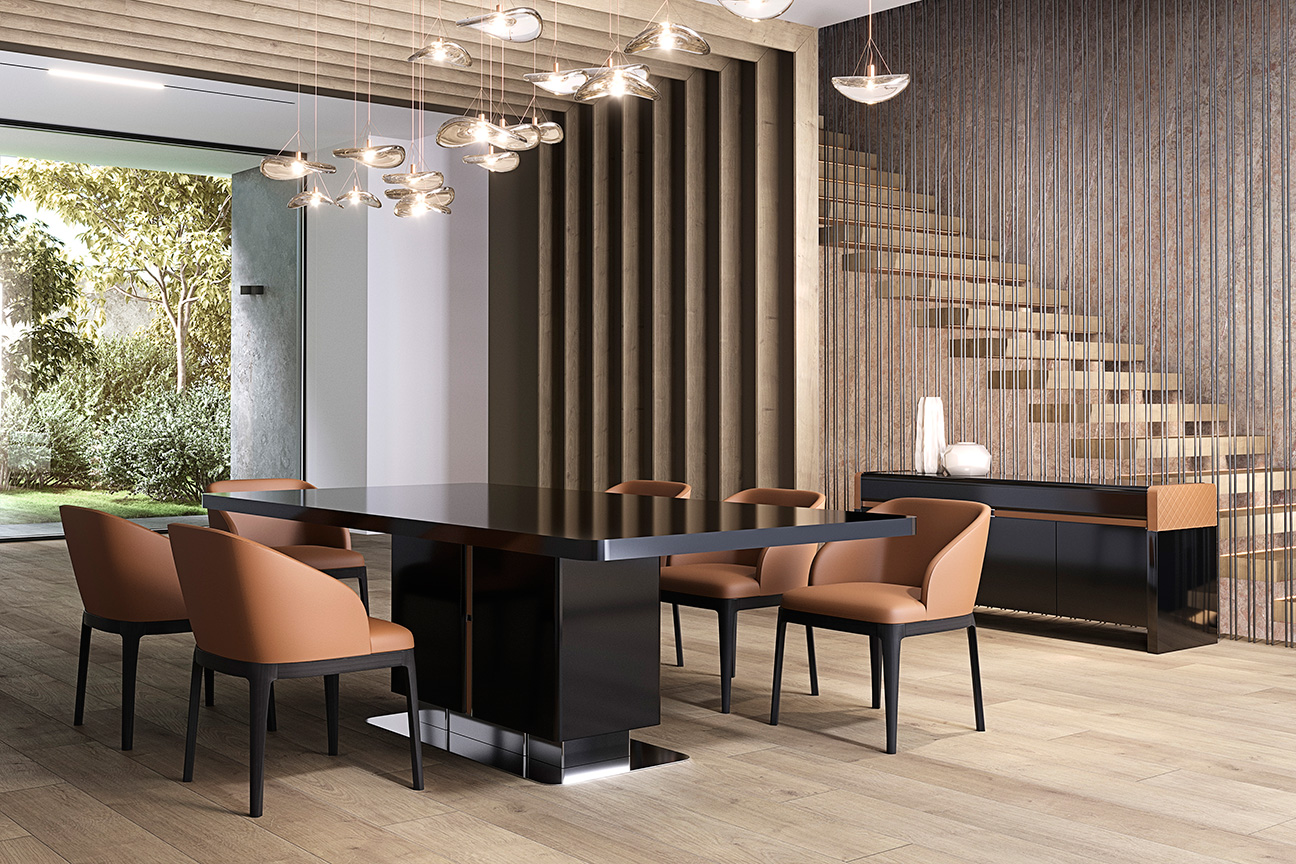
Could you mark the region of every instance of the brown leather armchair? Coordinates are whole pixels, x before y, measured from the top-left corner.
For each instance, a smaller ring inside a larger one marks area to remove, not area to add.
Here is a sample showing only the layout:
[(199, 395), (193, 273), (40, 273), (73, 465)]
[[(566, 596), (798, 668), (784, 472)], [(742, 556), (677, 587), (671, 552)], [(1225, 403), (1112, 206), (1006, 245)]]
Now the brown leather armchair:
[[(94, 629), (122, 636), (121, 750), (132, 750), (139, 647), (142, 636), (189, 632), (191, 628), (167, 538), (137, 524), (101, 511), (63, 504), (60, 515), (76, 582), (84, 607), (81, 631), (73, 725), (83, 725), (91, 638)], [(207, 676), (207, 702), (212, 705), (211, 675)]]
[[(810, 564), (818, 547), (814, 544), (671, 556), (661, 570), (661, 600), (671, 604), (675, 625), (677, 665), (684, 665), (678, 611), (679, 605), (716, 610), (719, 618), (721, 682), (721, 711), (730, 714), (731, 684), (735, 669), (737, 612), (746, 609), (777, 606), (783, 592), (807, 584)], [(822, 509), (826, 498), (816, 491), (759, 487), (740, 491), (726, 498), (727, 502)]]
[[(975, 502), (911, 498), (886, 501), (870, 512), (911, 515), (916, 518), (915, 533), (911, 536), (826, 543), (814, 558), (808, 586), (785, 592), (779, 610), (770, 723), (777, 726), (786, 629), (787, 623), (801, 623), (808, 628), (826, 628), (869, 636), (873, 708), (878, 708), (882, 682), (886, 692), (886, 753), (896, 753), (900, 640), (907, 636), (961, 629), (967, 629), (977, 732), (985, 728), (973, 607), (980, 581), (991, 516), (990, 507)], [(811, 694), (817, 694), (817, 678), (811, 646)]]
[(195, 637), (183, 781), (192, 782), (196, 747), (201, 673), (207, 668), (248, 679), (250, 696), (250, 816), (262, 815), (266, 729), (271, 686), (276, 679), (324, 676), (330, 756), (338, 754), (338, 675), (343, 672), (400, 667), (406, 674), (413, 789), (424, 788), (413, 637), (408, 628), (369, 616), (356, 595), (333, 579), (291, 557), (247, 539), (209, 528), (176, 524), (169, 527), (176, 568)]
[[(359, 593), (366, 611), (370, 609), (366, 564), (363, 556), (351, 548), (350, 532), (345, 528), (217, 510), (208, 510), (209, 525), (213, 528), (241, 536), (270, 547), (338, 579), (356, 578), (359, 583)], [(206, 491), (217, 493), (315, 489), (314, 484), (291, 478), (263, 478), (218, 481), (209, 485)]]

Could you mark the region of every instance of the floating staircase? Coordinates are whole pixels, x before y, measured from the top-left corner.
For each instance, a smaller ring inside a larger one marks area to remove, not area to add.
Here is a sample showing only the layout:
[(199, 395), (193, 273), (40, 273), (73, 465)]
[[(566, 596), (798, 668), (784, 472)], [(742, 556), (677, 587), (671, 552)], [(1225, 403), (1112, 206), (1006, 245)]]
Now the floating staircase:
[[(1029, 266), (1003, 259), (1000, 241), (968, 234), (965, 220), (938, 212), (936, 197), (906, 188), (905, 176), (884, 170), (877, 155), (854, 150), (850, 136), (820, 129), (820, 244), (838, 255), (844, 271), (867, 272), (880, 299), (910, 303), (918, 325), (939, 332), (951, 358), (988, 367), (988, 387), (996, 391), (1021, 391), (1028, 422), (1061, 428), (1075, 468), (1090, 466), (1083, 474), (1112, 477), (1114, 466), (1154, 479), (1183, 474), (1216, 483), (1220, 498), (1221, 579), (1242, 583), (1264, 572), (1283, 598), (1296, 597), (1296, 515), (1290, 514), (1286, 474), (1265, 470), (1271, 442), (1264, 435), (1236, 434), (1228, 406), (1185, 402), (1180, 371), (1147, 370), (1148, 353), (1144, 345), (1112, 341), (1100, 317), (1071, 311), (1069, 291), (1038, 285)], [(1255, 613), (1282, 622), (1296, 604), (1282, 599), (1270, 610)], [(1246, 622), (1221, 622), (1241, 633)]]

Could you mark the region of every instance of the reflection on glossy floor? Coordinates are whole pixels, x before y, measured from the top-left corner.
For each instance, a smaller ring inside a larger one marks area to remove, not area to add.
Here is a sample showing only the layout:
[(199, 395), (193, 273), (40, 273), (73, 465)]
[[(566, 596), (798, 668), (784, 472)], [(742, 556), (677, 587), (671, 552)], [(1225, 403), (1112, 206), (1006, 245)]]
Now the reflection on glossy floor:
[[(383, 673), (360, 673), (343, 679), (341, 756), (326, 757), (322, 684), (316, 681), (279, 682), (279, 730), (268, 743), (265, 817), (246, 819), (246, 684), (218, 677), (216, 708), (204, 710), (195, 783), (179, 783), (191, 637), (153, 637), (142, 645), (135, 751), (123, 755), (117, 745), (119, 649), (96, 633), (85, 727), (70, 726), (80, 607), (62, 543), (0, 543), (0, 862), (502, 862), (824, 862), (866, 859), (877, 862), (1296, 861), (1296, 666), (1290, 649), (1235, 643), (1159, 656), (1100, 642), (1139, 641), (1118, 630), (1090, 643), (1048, 639), (1053, 624), (981, 628), (988, 733), (974, 734), (963, 635), (955, 632), (904, 641), (898, 756), (884, 756), (881, 712), (868, 709), (867, 657), (861, 639), (834, 633), (819, 634), (821, 697), (806, 696), (804, 642), (790, 637), (781, 727), (767, 726), (774, 613), (743, 612), (732, 716), (719, 715), (715, 616), (683, 609), (687, 667), (662, 666), (663, 724), (638, 736), (692, 754), (689, 763), (567, 788), (534, 784), (429, 748), (426, 793), (411, 792), (403, 741), (364, 724), (365, 716), (400, 708)], [(356, 537), (371, 564), (375, 615), (387, 610), (386, 538)], [(673, 662), (668, 614), (663, 620), (663, 662)]]

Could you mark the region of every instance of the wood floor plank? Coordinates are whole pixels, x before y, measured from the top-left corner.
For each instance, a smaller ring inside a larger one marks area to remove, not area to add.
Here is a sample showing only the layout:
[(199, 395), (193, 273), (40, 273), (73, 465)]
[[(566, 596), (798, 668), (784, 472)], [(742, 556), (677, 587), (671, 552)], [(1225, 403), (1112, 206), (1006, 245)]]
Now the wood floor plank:
[(67, 860), (39, 841), (29, 835), (20, 838), (10, 839), (0, 842), (0, 864), (67, 864)]

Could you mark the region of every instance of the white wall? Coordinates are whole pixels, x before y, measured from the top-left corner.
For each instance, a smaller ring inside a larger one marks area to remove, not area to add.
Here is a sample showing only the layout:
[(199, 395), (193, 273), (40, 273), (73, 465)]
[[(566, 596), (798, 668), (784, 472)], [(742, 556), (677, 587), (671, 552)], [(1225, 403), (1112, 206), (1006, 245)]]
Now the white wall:
[[(307, 310), (307, 478), (317, 485), (380, 485), (483, 481), (487, 480), (487, 300), (487, 171), (463, 164), (459, 154), (427, 142), (425, 167), (442, 171), (457, 193), (450, 217), (434, 213), (411, 219), (396, 218), (389, 199), (380, 210), (312, 210), (307, 217), (308, 279)], [(382, 197), (384, 171), (371, 169), (366, 188)], [(435, 130), (446, 117), (428, 115), (427, 127)], [(383, 137), (382, 143), (400, 143), (413, 153), (409, 142)], [(339, 176), (350, 171), (339, 164)], [(340, 194), (342, 180), (332, 184)]]

